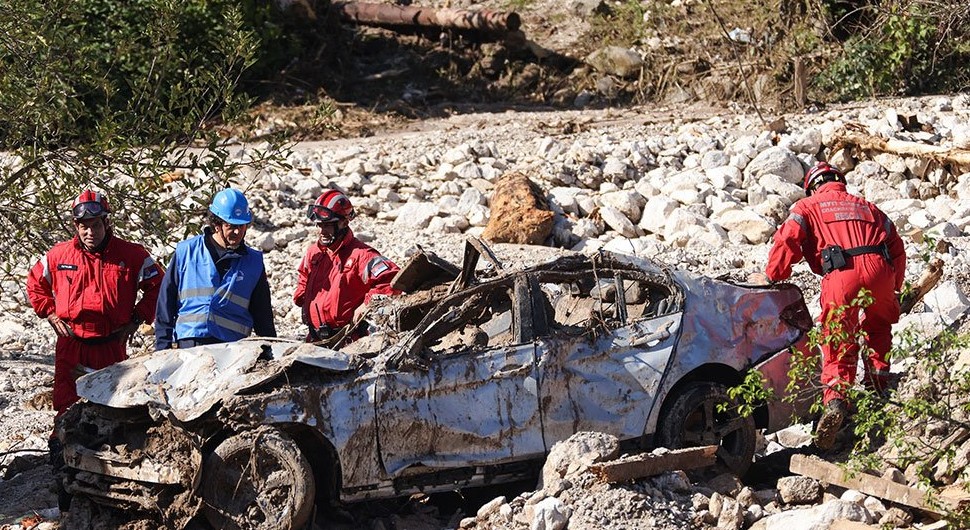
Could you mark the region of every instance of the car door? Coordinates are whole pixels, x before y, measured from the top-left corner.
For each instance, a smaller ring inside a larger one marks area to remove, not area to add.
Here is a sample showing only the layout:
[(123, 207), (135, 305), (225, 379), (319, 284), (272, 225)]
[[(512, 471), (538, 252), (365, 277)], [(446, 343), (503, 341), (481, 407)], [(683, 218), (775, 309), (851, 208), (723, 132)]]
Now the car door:
[[(540, 397), (546, 446), (551, 445), (579, 431), (597, 431), (615, 435), (622, 440), (641, 436), (658, 393), (660, 383), (674, 352), (682, 315), (678, 308), (655, 302), (656, 310), (645, 310), (650, 301), (634, 304), (620, 296), (611, 301), (596, 300), (596, 293), (578, 293), (560, 284), (555, 301), (549, 331), (536, 339), (540, 379)], [(555, 286), (544, 282), (545, 291)]]
[(512, 282), (496, 284), (491, 291), (481, 288), (476, 301), (460, 296), (452, 297), (452, 307), (436, 308), (436, 313), (445, 315), (450, 324), (423, 330), (421, 340), (429, 340), (420, 349), (427, 358), (425, 367), (407, 371), (388, 371), (380, 378), (377, 398), (378, 432), (382, 461), (390, 479), (405, 473), (429, 472), (433, 470), (501, 463), (544, 454), (539, 414), (535, 346), (527, 326), (522, 325), (523, 314), (512, 294)]

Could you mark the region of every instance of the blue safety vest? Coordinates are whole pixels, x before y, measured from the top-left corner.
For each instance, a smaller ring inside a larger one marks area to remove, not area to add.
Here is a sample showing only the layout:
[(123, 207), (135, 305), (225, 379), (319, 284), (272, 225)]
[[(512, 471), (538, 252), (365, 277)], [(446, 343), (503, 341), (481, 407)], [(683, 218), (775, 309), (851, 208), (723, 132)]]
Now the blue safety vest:
[(239, 340), (252, 334), (253, 318), (249, 310), (250, 298), (264, 270), (262, 253), (249, 248), (233, 263), (221, 280), (215, 263), (205, 244), (204, 236), (200, 235), (178, 244), (175, 254), (179, 284), (179, 310), (174, 332), (175, 339), (211, 337), (227, 342)]

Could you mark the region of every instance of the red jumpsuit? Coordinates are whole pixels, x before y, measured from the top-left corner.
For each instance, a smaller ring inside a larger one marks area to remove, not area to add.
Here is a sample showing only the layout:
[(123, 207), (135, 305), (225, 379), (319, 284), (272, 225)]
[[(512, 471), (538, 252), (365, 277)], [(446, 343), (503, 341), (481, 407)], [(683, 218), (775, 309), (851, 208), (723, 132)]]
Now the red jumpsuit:
[[(871, 203), (848, 193), (845, 184), (828, 181), (810, 196), (800, 200), (793, 206), (789, 217), (776, 232), (765, 275), (772, 281), (784, 280), (790, 276), (793, 267), (803, 256), (813, 272), (822, 275), (821, 252), (826, 246), (837, 245), (845, 249), (883, 244), (887, 244), (890, 261), (878, 254), (868, 253), (846, 258), (847, 267), (824, 274), (821, 284), (821, 323), (839, 316), (835, 309), (853, 302), (862, 287), (871, 292), (874, 300), (864, 311), (861, 327), (870, 350), (865, 368), (866, 385), (876, 390), (884, 390), (889, 374), (888, 353), (891, 347), (891, 325), (899, 320), (900, 309), (897, 293), (903, 285), (906, 258), (904, 246), (893, 224), (884, 213)], [(823, 340), (822, 350), (823, 358), (822, 369), (823, 403), (844, 397), (843, 388), (854, 383), (859, 350), (858, 342), (830, 344)], [(836, 321), (850, 337), (855, 337), (860, 329), (860, 311), (848, 309)], [(823, 326), (823, 339), (833, 333), (833, 326)]]
[(334, 331), (353, 321), (354, 311), (376, 294), (398, 294), (389, 284), (399, 269), (394, 263), (380, 255), (376, 250), (355, 238), (350, 229), (334, 250), (316, 243), (309, 247), (298, 267), (299, 278), (293, 299), (295, 304), (303, 308), (303, 322), (313, 330), (319, 329), (325, 325)]
[[(53, 405), (59, 416), (77, 399), (74, 370), (79, 366), (98, 370), (127, 358), (126, 345), (122, 337), (112, 337), (113, 333), (135, 320), (150, 322), (154, 320), (156, 302), (163, 272), (143, 247), (108, 234), (105, 246), (100, 252), (85, 251), (77, 238), (55, 245), (30, 271), (27, 284), (28, 297), (37, 315), (46, 319), (52, 312), (67, 323), (74, 337), (57, 337), (55, 349), (55, 364)], [(141, 299), (135, 302), (139, 289), (142, 293)]]

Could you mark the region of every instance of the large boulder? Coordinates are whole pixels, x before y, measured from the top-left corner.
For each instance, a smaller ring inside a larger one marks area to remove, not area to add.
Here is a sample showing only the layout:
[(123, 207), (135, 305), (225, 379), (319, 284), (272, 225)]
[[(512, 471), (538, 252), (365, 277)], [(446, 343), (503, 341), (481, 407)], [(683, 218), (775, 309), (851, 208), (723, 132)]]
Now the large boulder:
[(554, 222), (554, 214), (549, 208), (543, 194), (538, 186), (522, 173), (510, 173), (499, 179), (492, 194), (489, 220), (482, 235), (486, 239), (495, 243), (509, 243), (541, 245), (551, 234)]

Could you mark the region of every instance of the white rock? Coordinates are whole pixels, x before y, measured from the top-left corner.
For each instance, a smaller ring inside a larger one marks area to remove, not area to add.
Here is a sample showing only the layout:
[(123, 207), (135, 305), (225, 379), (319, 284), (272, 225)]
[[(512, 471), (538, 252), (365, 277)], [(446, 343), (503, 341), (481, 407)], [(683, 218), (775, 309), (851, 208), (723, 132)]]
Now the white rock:
[(642, 178), (635, 182), (634, 190), (638, 192), (642, 196), (647, 199), (659, 194), (660, 193), (650, 182), (648, 178)]
[(762, 175), (769, 174), (776, 175), (786, 182), (797, 184), (801, 183), (803, 178), (803, 169), (801, 163), (791, 150), (780, 147), (771, 147), (758, 154), (744, 169), (744, 182), (746, 186), (750, 183), (758, 181)]
[(625, 180), (628, 178), (628, 165), (622, 160), (612, 156), (605, 159), (602, 169), (602, 173), (603, 177), (608, 179)]
[(891, 153), (876, 153), (873, 157), (873, 161), (877, 163), (890, 173), (905, 173), (908, 169), (905, 161), (901, 156)]
[(547, 497), (535, 505), (533, 518), (530, 524), (530, 530), (563, 530), (567, 526), (572, 510), (556, 497)]
[(427, 228), (427, 232), (432, 234), (451, 233), (460, 233), (461, 231), (458, 227), (453, 217), (446, 218), (438, 217), (432, 217)]
[(268, 252), (275, 249), (276, 245), (276, 241), (272, 233), (261, 233), (252, 238), (249, 243), (254, 247), (264, 252)]
[(870, 523), (872, 519), (863, 507), (850, 502), (839, 500), (835, 500), (810, 508), (790, 510), (768, 516), (759, 523), (761, 530), (822, 530), (830, 528), (832, 522), (839, 519), (845, 519), (850, 521)]
[(925, 210), (917, 210), (910, 215), (907, 219), (908, 223), (913, 226), (925, 230), (936, 223), (936, 219)]
[(962, 230), (956, 225), (949, 222), (944, 222), (933, 226), (926, 231), (926, 234), (936, 239), (939, 239), (947, 237), (957, 237), (962, 235)]
[(953, 280), (947, 280), (939, 284), (932, 290), (924, 296), (924, 302), (934, 313), (940, 316), (948, 326), (964, 315), (970, 307), (970, 301), (957, 283)]
[(665, 240), (677, 246), (685, 246), (690, 240), (692, 233), (689, 227), (705, 227), (707, 220), (683, 208), (678, 208), (668, 216), (662, 233)]
[(498, 511), (500, 507), (506, 504), (506, 496), (499, 496), (480, 507), (476, 513), (476, 517), (481, 520)]
[(891, 187), (886, 180), (880, 179), (867, 179), (862, 186), (862, 196), (869, 201), (878, 205), (891, 200), (896, 200), (902, 198), (898, 188)]
[(714, 188), (722, 190), (729, 188), (736, 188), (740, 186), (743, 178), (741, 170), (734, 166), (727, 165), (706, 170), (705, 175)]
[(867, 496), (857, 490), (851, 489), (847, 489), (840, 497), (841, 501), (842, 500), (860, 505), (864, 505)]
[(786, 147), (796, 153), (802, 153), (815, 156), (819, 151), (822, 144), (822, 133), (817, 129), (813, 128), (809, 128), (803, 130), (797, 134), (791, 136), (784, 140), (778, 144)]
[(490, 215), (490, 211), (487, 207), (480, 205), (473, 205), (465, 216), (471, 226), (478, 227), (484, 227), (487, 223)]
[(730, 232), (736, 232), (741, 234), (748, 243), (758, 244), (766, 242), (773, 234), (776, 228), (772, 223), (757, 213), (751, 210), (728, 210), (712, 220), (720, 225)]
[(603, 205), (612, 207), (618, 210), (626, 216), (631, 222), (635, 223), (639, 221), (641, 217), (642, 210), (647, 201), (637, 192), (633, 190), (621, 190), (613, 192), (602, 194), (599, 198)]
[(792, 448), (803, 447), (809, 445), (813, 439), (810, 425), (802, 424), (796, 424), (781, 430), (775, 433), (775, 438), (779, 444), (787, 448)]
[(867, 160), (863, 161), (856, 165), (852, 171), (846, 172), (846, 178), (848, 183), (856, 185), (861, 185), (870, 180), (885, 180), (888, 175), (886, 169), (876, 162)]
[(316, 179), (302, 179), (293, 184), (294, 197), (300, 200), (314, 200), (323, 192), (323, 186)]
[(705, 172), (722, 167), (728, 166), (730, 162), (730, 157), (724, 151), (718, 150), (710, 150), (703, 154), (701, 159), (700, 166)]
[(636, 237), (637, 233), (634, 224), (619, 210), (611, 206), (603, 205), (599, 211), (601, 216), (605, 224), (625, 237)]
[(638, 226), (646, 231), (654, 233), (663, 233), (664, 228), (671, 213), (680, 207), (680, 203), (662, 195), (658, 195), (649, 199), (645, 206), (640, 220)]
[(573, 234), (580, 238), (593, 238), (597, 237), (603, 233), (604, 229), (603, 223), (595, 221), (589, 218), (582, 218), (573, 223), (571, 230)]
[(458, 178), (467, 181), (482, 177), (482, 173), (478, 165), (473, 162), (464, 162), (454, 166), (454, 172)]
[(6, 342), (21, 336), (25, 331), (25, 327), (20, 322), (7, 318), (0, 321), (0, 342)]
[(438, 207), (434, 203), (415, 201), (410, 201), (399, 208), (394, 223), (396, 227), (411, 229), (422, 229), (428, 226), (430, 222), (438, 213)]
[(441, 162), (447, 163), (456, 166), (464, 162), (474, 162), (475, 158), (470, 148), (467, 144), (463, 144), (446, 151), (441, 158)]
[(868, 496), (864, 499), (863, 506), (870, 513), (873, 519), (878, 519), (887, 512), (887, 508), (880, 499), (872, 496)]
[(803, 187), (799, 184), (794, 184), (783, 180), (778, 176), (774, 174), (763, 174), (757, 183), (764, 188), (770, 194), (774, 194), (782, 198), (786, 205), (789, 206), (805, 196)]
[(466, 215), (471, 211), (473, 207), (488, 204), (485, 195), (473, 187), (469, 187), (462, 192), (457, 206), (457, 212)]
[(392, 202), (396, 203), (401, 201), (401, 197), (397, 193), (391, 189), (382, 188), (377, 191), (376, 196), (379, 200), (387, 202)]

